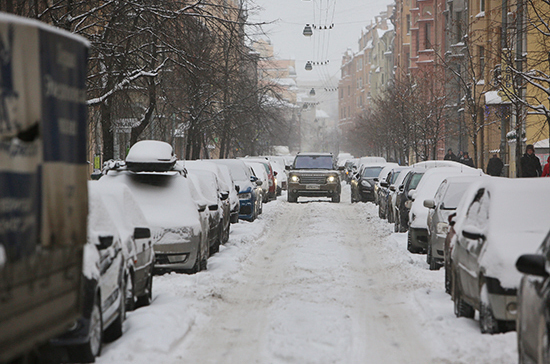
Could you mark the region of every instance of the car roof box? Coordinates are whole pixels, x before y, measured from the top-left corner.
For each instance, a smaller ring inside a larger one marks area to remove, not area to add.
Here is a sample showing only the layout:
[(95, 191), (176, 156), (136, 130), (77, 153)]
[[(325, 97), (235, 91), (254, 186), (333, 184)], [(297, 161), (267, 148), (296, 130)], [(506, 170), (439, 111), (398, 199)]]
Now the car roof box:
[(126, 165), (129, 170), (136, 172), (165, 172), (173, 169), (177, 159), (170, 144), (161, 141), (147, 140), (146, 140), (135, 143), (130, 149), (126, 158)]

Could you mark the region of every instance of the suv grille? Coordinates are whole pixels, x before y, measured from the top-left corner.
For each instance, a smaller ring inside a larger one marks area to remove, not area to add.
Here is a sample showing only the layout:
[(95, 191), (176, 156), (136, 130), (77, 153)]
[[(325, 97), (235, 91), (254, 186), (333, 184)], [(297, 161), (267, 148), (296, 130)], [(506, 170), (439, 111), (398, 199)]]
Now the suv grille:
[(326, 182), (326, 176), (324, 175), (304, 175), (300, 176), (300, 182), (303, 184), (325, 184)]

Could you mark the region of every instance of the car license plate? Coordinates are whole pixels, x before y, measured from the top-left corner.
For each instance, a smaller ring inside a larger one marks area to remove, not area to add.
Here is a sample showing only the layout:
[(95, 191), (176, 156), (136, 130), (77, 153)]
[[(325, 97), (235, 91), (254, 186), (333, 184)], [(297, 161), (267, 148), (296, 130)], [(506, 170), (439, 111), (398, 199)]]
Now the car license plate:
[(307, 186), (306, 184), (306, 189), (313, 190), (318, 190), (320, 189), (320, 185), (316, 184), (308, 184)]

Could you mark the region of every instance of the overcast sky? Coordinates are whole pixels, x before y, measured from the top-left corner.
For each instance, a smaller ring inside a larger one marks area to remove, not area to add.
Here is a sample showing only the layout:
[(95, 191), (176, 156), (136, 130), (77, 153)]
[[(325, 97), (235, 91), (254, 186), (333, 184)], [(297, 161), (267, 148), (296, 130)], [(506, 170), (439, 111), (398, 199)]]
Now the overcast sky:
[[(263, 9), (249, 13), (251, 21), (275, 22), (271, 25), (263, 26), (274, 47), (276, 57), (284, 59), (291, 58), (295, 59), (299, 81), (322, 80), (325, 87), (337, 87), (337, 82), (325, 82), (330, 77), (334, 76), (339, 80), (339, 69), (341, 62), (341, 57), (347, 48), (351, 48), (354, 52), (358, 51), (358, 41), (362, 28), (369, 24), (374, 17), (386, 9), (386, 4), (391, 4), (392, 0), (250, 0)], [(324, 26), (334, 24), (332, 30), (314, 31), (313, 37), (305, 37), (302, 33), (306, 23)], [(308, 60), (315, 62), (322, 62), (329, 61), (328, 65), (314, 67), (313, 71), (306, 71), (304, 67)]]

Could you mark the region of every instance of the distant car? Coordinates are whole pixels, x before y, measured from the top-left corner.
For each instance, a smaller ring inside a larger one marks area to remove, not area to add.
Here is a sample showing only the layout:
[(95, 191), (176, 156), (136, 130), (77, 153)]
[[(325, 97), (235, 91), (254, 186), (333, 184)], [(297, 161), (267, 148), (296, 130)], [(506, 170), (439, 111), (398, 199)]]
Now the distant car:
[(107, 187), (103, 184), (98, 182), (88, 182), (89, 192), (100, 196), (112, 217), (122, 241), (123, 250), (126, 260), (128, 275), (128, 280), (126, 297), (127, 303), (127, 310), (131, 311), (135, 308), (149, 305), (152, 299), (153, 270), (154, 266), (154, 252), (149, 225), (138, 203), (129, 188), (123, 184), (112, 184)]
[(410, 190), (409, 195), (412, 201), (409, 213), (409, 219), (408, 242), (407, 246), (409, 251), (415, 253), (426, 253), (428, 246), (428, 228), (427, 221), (429, 209), (424, 204), (424, 200), (429, 199), (433, 199), (437, 190), (441, 183), (445, 178), (457, 175), (471, 175), (480, 176), (484, 174), (480, 169), (451, 167), (430, 168), (423, 176), (416, 189)]
[(395, 166), (391, 167), (385, 178), (379, 181), (379, 200), (378, 204), (379, 208), (379, 217), (388, 220), (391, 224), (393, 221), (392, 213), (393, 208), (391, 202), (391, 197), (395, 190), (395, 185), (392, 191), (392, 187), (396, 182), (402, 170), (403, 171), (409, 167)]
[(217, 177), (215, 173), (211, 171), (186, 167), (188, 173), (188, 177), (195, 187), (201, 193), (201, 197), (197, 202), (202, 200), (206, 202), (208, 215), (208, 229), (209, 255), (217, 253), (222, 243), (225, 228), (223, 214), (228, 212), (228, 208), (224, 211), (224, 204)]
[[(276, 174), (274, 171), (272, 164), (267, 157), (257, 157), (249, 156), (241, 159), (247, 162), (253, 162), (260, 163), (263, 165), (266, 175), (267, 175), (268, 189), (266, 196), (266, 200), (264, 202), (266, 203), (272, 200), (275, 200), (277, 196), (277, 187)], [(257, 178), (259, 176), (256, 174)]]
[(388, 209), (387, 218), (389, 223), (394, 223), (394, 231), (398, 233), (398, 226), (396, 222), (397, 210), (397, 199), (399, 188), (403, 183), (406, 179), (408, 175), (411, 170), (411, 167), (407, 166), (405, 167), (401, 167), (397, 176), (391, 183), (389, 187), (388, 204)]
[[(379, 205), (380, 195), (386, 193), (389, 185), (384, 187), (379, 184), (382, 182), (388, 182), (387, 179), (390, 175), (391, 170), (399, 166), (397, 163), (387, 163), (380, 172), (379, 176), (374, 179), (374, 201), (376, 205)], [(378, 216), (385, 219), (385, 214), (384, 216)], [(380, 214), (380, 208), (379, 211)]]
[(269, 195), (269, 190), (270, 186), (269, 182), (270, 180), (263, 164), (258, 162), (249, 161), (245, 159), (242, 160), (252, 169), (253, 175), (257, 177), (262, 183), (260, 187), (262, 188), (262, 203), (266, 203), (270, 200)]
[(294, 163), (288, 168), (289, 172), (288, 177), (289, 177), (287, 198), (289, 202), (296, 202), (300, 196), (313, 197), (330, 197), (332, 202), (340, 202), (341, 190), (339, 171), (335, 165), (334, 159), (332, 153), (298, 153), (295, 158)]
[(550, 276), (549, 272), (550, 262), (550, 232), (535, 253), (520, 256), (516, 263), (517, 269), (524, 274), (521, 279), (517, 295), (518, 311), (516, 323), (519, 363), (550, 363), (549, 331), (550, 325)]
[(550, 206), (550, 184), (544, 179), (514, 179), (491, 177), (480, 182), (474, 197), (469, 203), (461, 231), (457, 231), (457, 241), (452, 250), (453, 297), (456, 315), (473, 318), (476, 309), (480, 312), (480, 328), (482, 333), (498, 333), (514, 328), (517, 314), (517, 291), (522, 275), (513, 267), (521, 254), (534, 254), (548, 231), (548, 214), (544, 212), (544, 206)]
[(129, 187), (139, 204), (151, 228), (155, 254), (155, 272), (160, 273), (170, 271), (193, 273), (206, 269), (209, 251), (208, 236), (208, 231), (204, 231), (199, 212), (206, 209), (206, 204), (198, 204), (191, 195), (189, 183), (184, 170), (176, 165), (176, 159), (173, 155), (172, 148), (168, 143), (157, 141), (140, 141), (133, 145), (127, 156), (125, 164), (108, 170), (106, 174), (97, 183), (111, 184), (116, 183), (124, 183)]
[[(220, 178), (229, 188), (229, 193), (230, 215), (230, 222), (233, 224), (239, 222), (239, 218), (240, 202), (238, 192), (235, 183), (227, 166), (222, 164), (217, 164), (220, 172)], [(230, 236), (227, 234), (227, 238)]]
[(254, 221), (259, 215), (262, 208), (261, 187), (262, 182), (252, 175), (249, 168), (242, 160), (230, 159), (213, 159), (212, 162), (218, 163), (227, 166), (238, 190), (238, 194), (240, 201), (240, 205), (239, 218), (248, 221)]
[(375, 181), (378, 177), (383, 168), (383, 165), (363, 165), (355, 175), (352, 179), (351, 184), (351, 201), (352, 203), (360, 201), (360, 202), (375, 201), (374, 193), (374, 189)]
[(94, 362), (96, 357), (100, 355), (104, 341), (110, 342), (119, 338), (123, 332), (123, 323), (126, 317), (126, 296), (128, 280), (128, 273), (123, 250), (123, 245), (115, 221), (115, 211), (109, 210), (106, 206), (101, 196), (92, 188), (89, 195), (88, 234), (83, 256), (83, 298), (82, 315), (68, 331), (49, 342), (54, 347), (65, 347), (70, 362), (87, 363)]
[(436, 270), (444, 265), (444, 250), (445, 240), (448, 234), (450, 226), (449, 223), (449, 216), (456, 211), (456, 209), (468, 188), (474, 182), (480, 180), (483, 176), (469, 175), (457, 175), (446, 178), (442, 181), (435, 194), (433, 199), (426, 199), (423, 203), (425, 207), (429, 209), (427, 219), (428, 235), (427, 262), (431, 270)]

